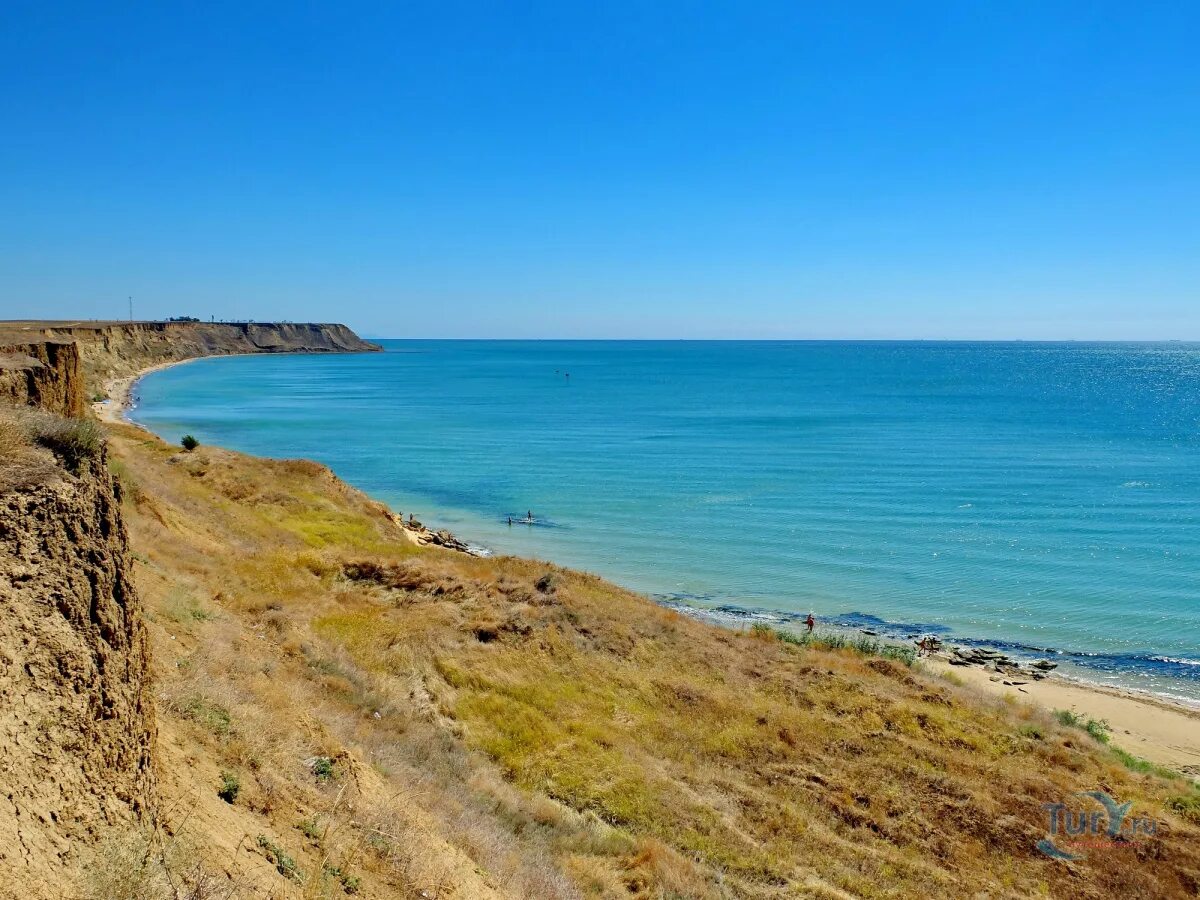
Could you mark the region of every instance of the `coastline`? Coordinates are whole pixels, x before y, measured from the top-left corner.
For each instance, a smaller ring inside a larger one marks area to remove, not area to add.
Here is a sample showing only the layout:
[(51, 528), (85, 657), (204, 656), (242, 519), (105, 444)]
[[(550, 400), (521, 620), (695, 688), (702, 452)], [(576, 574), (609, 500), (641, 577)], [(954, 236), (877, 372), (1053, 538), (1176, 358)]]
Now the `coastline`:
[[(948, 653), (938, 652), (920, 661), (932, 674), (960, 682), (979, 693), (981, 698), (996, 698), (1009, 703), (1021, 703), (1052, 713), (1057, 710), (1067, 710), (1085, 719), (1103, 720), (1108, 724), (1113, 745), (1156, 764), (1172, 768), (1200, 781), (1200, 710), (1183, 702), (1132, 689), (1118, 688), (1052, 673), (1041, 681), (1007, 685), (983, 668), (950, 665)], [(93, 412), (104, 422), (145, 428), (127, 418), (136, 385), (146, 375), (205, 356), (152, 364), (132, 375), (111, 378), (102, 385), (109, 399), (92, 404)], [(476, 556), (468, 545), (446, 531), (434, 531), (417, 522), (407, 523), (389, 511), (408, 539), (419, 546), (438, 545)], [(730, 629), (729, 623), (715, 623)]]
[[(132, 375), (114, 377), (103, 382), (102, 389), (107, 396), (106, 400), (91, 402), (91, 407), (95, 415), (103, 422), (115, 424), (126, 424), (142, 427), (129, 419), (127, 414), (132, 405), (132, 395), (137, 384), (143, 377), (157, 371), (192, 362), (205, 357), (193, 357), (186, 359), (169, 361), (148, 366)], [(231, 355), (255, 355), (253, 354), (227, 354)]]

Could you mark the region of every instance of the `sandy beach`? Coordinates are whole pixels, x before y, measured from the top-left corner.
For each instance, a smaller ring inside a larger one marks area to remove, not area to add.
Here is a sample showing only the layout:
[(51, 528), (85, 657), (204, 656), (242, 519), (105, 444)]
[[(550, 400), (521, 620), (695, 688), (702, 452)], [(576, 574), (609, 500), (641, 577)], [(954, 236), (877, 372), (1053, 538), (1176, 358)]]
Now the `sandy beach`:
[(1200, 778), (1200, 711), (1154, 696), (1071, 680), (1052, 674), (1043, 680), (1030, 682), (1017, 686), (991, 680), (995, 674), (979, 667), (951, 665), (945, 656), (936, 655), (921, 662), (937, 674), (950, 674), (983, 693), (1039, 707), (1049, 711), (1068, 710), (1082, 717), (1106, 721), (1111, 728), (1111, 744), (1139, 757), (1182, 772), (1195, 778)]
[(125, 413), (131, 406), (133, 390), (137, 382), (144, 376), (153, 372), (194, 361), (193, 359), (184, 359), (155, 364), (140, 370), (136, 374), (109, 379), (104, 382), (103, 389), (108, 399), (90, 404), (94, 413), (101, 421), (111, 423), (127, 423)]

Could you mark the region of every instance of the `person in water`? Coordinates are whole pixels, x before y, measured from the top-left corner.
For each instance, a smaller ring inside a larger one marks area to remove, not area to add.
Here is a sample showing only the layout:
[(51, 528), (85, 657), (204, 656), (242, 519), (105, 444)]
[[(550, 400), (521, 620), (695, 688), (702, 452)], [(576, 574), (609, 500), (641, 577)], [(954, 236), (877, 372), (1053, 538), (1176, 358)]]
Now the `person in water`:
[(804, 623), (807, 627), (808, 633), (812, 634), (815, 624), (815, 620), (811, 612), (810, 612), (804, 621)]
[(531, 524), (533, 523), (534, 517), (531, 511), (527, 511), (526, 521)]
[(513, 524), (513, 521), (511, 515), (507, 517), (507, 523), (510, 528)]

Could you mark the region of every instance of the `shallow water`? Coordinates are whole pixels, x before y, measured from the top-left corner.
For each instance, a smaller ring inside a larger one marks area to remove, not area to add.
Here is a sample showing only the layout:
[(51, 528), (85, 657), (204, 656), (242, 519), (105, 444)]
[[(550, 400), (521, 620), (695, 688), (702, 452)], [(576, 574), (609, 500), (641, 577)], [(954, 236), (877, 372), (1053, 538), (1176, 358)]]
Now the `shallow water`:
[[(395, 508), (492, 550), (545, 558), (591, 571), (674, 602), (711, 608), (726, 616), (807, 614), (899, 635), (932, 629), (1035, 653), (1051, 648), (1094, 678), (1200, 700), (1200, 346), (1187, 344), (743, 342), (487, 342), (387, 341), (385, 354), (256, 356), (203, 360), (151, 374), (140, 383), (133, 419), (174, 440), (187, 430), (205, 441), (266, 456), (313, 457)], [(533, 510), (536, 525), (509, 524)]]

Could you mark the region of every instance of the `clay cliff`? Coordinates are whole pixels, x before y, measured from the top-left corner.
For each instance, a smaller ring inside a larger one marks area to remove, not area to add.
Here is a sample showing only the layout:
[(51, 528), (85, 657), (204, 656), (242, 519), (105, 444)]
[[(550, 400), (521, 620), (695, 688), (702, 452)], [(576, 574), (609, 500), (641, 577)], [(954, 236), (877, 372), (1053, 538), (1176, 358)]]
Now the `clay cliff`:
[(5, 345), (28, 345), (41, 342), (76, 343), (79, 349), (85, 380), (90, 391), (98, 391), (107, 379), (131, 375), (151, 365), (205, 356), (247, 353), (320, 352), (367, 352), (381, 350), (378, 345), (362, 340), (347, 326), (340, 324), (300, 323), (123, 322), (46, 321), (0, 322), (0, 353), (8, 352)]
[(73, 343), (40, 342), (36, 343), (23, 343), (0, 347), (0, 400), (20, 406), (34, 406), (67, 416), (82, 416), (85, 406), (85, 396), (78, 347)]
[(23, 406), (44, 406), (39, 410), (0, 408), (0, 560), (0, 758), (0, 869), (11, 877), (0, 885), (0, 896), (22, 884), (24, 896), (42, 896), (38, 888), (61, 881), (63, 872), (80, 863), (80, 849), (91, 844), (106, 827), (128, 825), (143, 819), (151, 807), (155, 779), (151, 761), (155, 731), (149, 688), (147, 640), (138, 596), (133, 586), (126, 528), (122, 518), (120, 488), (109, 469), (106, 444), (96, 423), (54, 414), (81, 407), (79, 357), (73, 345), (27, 345), (25, 358), (41, 364), (5, 369), (5, 384), (18, 385), (13, 373), (26, 372), (28, 391), (13, 390), (7, 395)]
[(0, 792), (0, 870), (24, 874), (30, 881), (57, 880), (59, 870), (78, 862), (78, 849), (94, 840), (103, 826), (133, 822), (149, 809), (153, 779), (151, 752), (154, 732), (147, 678), (147, 647), (138, 598), (131, 583), (126, 534), (113, 481), (102, 450), (73, 473), (65, 471), (44, 483), (0, 494), (0, 694), (6, 699), (0, 714), (0, 770), (5, 789)]

